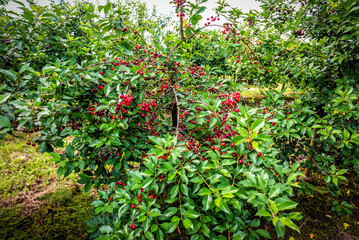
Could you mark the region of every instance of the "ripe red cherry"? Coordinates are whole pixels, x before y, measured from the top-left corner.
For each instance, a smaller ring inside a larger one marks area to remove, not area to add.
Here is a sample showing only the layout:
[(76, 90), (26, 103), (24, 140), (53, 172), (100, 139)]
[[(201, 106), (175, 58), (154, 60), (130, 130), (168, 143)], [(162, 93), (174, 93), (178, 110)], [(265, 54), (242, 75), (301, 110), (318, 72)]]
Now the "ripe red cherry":
[(139, 123), (136, 125), (139, 127), (142, 125)]
[(239, 160), (239, 164), (243, 164), (243, 160), (241, 160), (243, 159)]
[(234, 147), (235, 145), (235, 143), (231, 143), (231, 147)]
[(211, 146), (211, 150), (215, 150), (215, 146)]
[(116, 118), (116, 116), (114, 116), (111, 118), (115, 120)]
[(239, 110), (240, 109), (235, 109), (235, 113), (236, 111), (238, 114)]
[(126, 186), (126, 183), (123, 183), (123, 186)]
[(150, 195), (150, 198), (153, 199), (154, 199), (154, 195)]
[(142, 198), (142, 197), (141, 193), (139, 196), (138, 194), (138, 198)]
[(139, 202), (143, 201), (141, 200), (143, 199), (138, 199)]
[(358, 134), (359, 134), (359, 130), (355, 132), (357, 133)]
[(134, 204), (130, 207), (135, 208), (135, 205)]
[(251, 163), (248, 162), (247, 165), (248, 167), (251, 166)]
[(257, 155), (258, 156), (260, 157), (262, 155), (261, 152), (258, 152)]
[(201, 130), (201, 128), (199, 127), (196, 129)]
[(31, 143), (29, 142), (27, 142), (27, 145), (31, 145)]
[(275, 126), (277, 124), (274, 122), (272, 122), (272, 125)]
[(103, 71), (98, 72), (102, 75), (103, 73)]

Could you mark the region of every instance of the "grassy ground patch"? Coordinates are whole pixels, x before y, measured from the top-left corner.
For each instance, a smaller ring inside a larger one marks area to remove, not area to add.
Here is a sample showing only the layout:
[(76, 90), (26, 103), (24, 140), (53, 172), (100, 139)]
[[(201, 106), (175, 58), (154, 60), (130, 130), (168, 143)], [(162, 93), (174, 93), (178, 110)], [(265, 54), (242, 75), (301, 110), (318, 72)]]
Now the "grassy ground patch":
[(23, 134), (16, 138), (8, 136), (1, 141), (0, 152), (0, 239), (87, 239), (86, 226), (85, 221), (91, 218), (92, 207), (88, 204), (97, 196), (94, 192), (84, 193), (82, 186), (76, 183), (76, 178), (74, 174), (65, 179), (58, 179), (56, 173), (56, 167), (49, 154), (42, 155), (38, 150), (38, 146), (30, 146), (25, 143), (33, 137), (27, 134)]

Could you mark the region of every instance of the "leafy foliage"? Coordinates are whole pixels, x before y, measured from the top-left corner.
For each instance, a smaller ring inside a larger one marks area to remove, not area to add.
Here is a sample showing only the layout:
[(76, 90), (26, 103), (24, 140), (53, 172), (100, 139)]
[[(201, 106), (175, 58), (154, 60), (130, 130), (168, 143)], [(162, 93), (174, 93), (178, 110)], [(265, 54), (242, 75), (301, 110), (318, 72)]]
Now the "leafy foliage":
[[(265, 221), (272, 223), (279, 238), (284, 238), (286, 228), (300, 231), (294, 221), (302, 219), (300, 213), (294, 211), (297, 205), (291, 198), (295, 188), (303, 187), (303, 180), (311, 176), (301, 173), (302, 167), (321, 174), (334, 196), (339, 190), (339, 180), (347, 180), (343, 175), (348, 171), (358, 167), (359, 145), (358, 76), (355, 70), (358, 66), (358, 36), (356, 26), (358, 1), (332, 2), (309, 1), (296, 10), (297, 1), (262, 1), (262, 12), (250, 12), (246, 14), (220, 1), (216, 10), (218, 16), (209, 18), (204, 26), (200, 26), (206, 0), (193, 2), (174, 1), (179, 24), (165, 31), (168, 18), (155, 18), (147, 14), (146, 6), (137, 2), (113, 3), (97, 6), (85, 3), (53, 5), (43, 8), (30, 1), (30, 8), (20, 7), (23, 12), (14, 17), (6, 10), (1, 23), (3, 66), (1, 73), (1, 104), (0, 126), (3, 134), (16, 131), (41, 132), (41, 136), (32, 139), (39, 144), (41, 152), (49, 152), (59, 166), (58, 176), (67, 176), (73, 172), (78, 173), (85, 190), (107, 186), (100, 193), (100, 198), (92, 203), (96, 216), (87, 222), (93, 237), (99, 239), (164, 239), (165, 235), (177, 231), (196, 239), (251, 239), (271, 237), (261, 223)], [(259, 106), (250, 106), (240, 95), (246, 81), (258, 84), (268, 95)], [(282, 97), (286, 85), (301, 92), (293, 102), (287, 104)], [(71, 139), (64, 154), (54, 153), (54, 147), (63, 147), (64, 139)], [(221, 30), (205, 31), (208, 26), (217, 26)], [(229, 22), (221, 25), (215, 23), (224, 17)], [(284, 89), (279, 92), (272, 90), (280, 83)], [(302, 40), (304, 31), (308, 39)]]

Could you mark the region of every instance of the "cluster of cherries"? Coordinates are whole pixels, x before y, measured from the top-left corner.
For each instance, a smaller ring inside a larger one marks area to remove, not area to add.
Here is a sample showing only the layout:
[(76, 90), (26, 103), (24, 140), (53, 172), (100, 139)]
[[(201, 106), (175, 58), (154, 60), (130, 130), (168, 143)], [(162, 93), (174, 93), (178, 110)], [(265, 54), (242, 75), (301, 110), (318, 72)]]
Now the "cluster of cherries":
[(200, 76), (205, 76), (206, 74), (206, 72), (205, 72), (203, 67), (200, 67), (196, 64), (194, 64), (194, 67), (189, 67), (189, 71), (191, 75), (195, 78), (202, 77)]
[[(186, 0), (174, 0), (174, 3), (176, 3), (176, 8), (180, 10), (184, 8), (184, 4), (186, 3)], [(180, 18), (182, 21), (185, 16), (185, 13), (178, 11), (176, 11), (177, 17), (181, 17)]]
[(295, 30), (295, 34), (300, 38), (303, 37), (304, 38), (305, 37), (305, 33), (301, 30), (297, 30), (296, 32)]
[(204, 24), (206, 26), (207, 26), (211, 24), (213, 22), (218, 21), (221, 19), (218, 17), (211, 16), (210, 18), (207, 18), (207, 21), (210, 21)]
[(120, 97), (121, 100), (122, 98), (122, 102), (120, 102), (119, 101), (118, 106), (126, 105), (124, 106), (130, 106), (131, 104), (134, 99), (132, 95), (128, 95), (128, 97), (125, 93), (125, 95), (121, 94)]

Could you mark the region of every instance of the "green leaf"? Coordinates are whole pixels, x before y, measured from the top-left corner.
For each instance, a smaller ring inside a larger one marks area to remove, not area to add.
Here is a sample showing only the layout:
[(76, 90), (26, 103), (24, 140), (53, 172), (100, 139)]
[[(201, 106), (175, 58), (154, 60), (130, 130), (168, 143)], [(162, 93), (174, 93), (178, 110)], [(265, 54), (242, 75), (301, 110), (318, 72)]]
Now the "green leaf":
[(88, 14), (85, 18), (86, 20), (90, 20), (94, 18), (98, 18), (99, 17), (95, 14)]
[(257, 184), (256, 178), (254, 174), (251, 172), (246, 172), (244, 173), (251, 182), (255, 185)]
[(243, 240), (249, 235), (245, 232), (241, 231), (237, 231), (233, 236), (233, 240)]
[(295, 202), (290, 200), (286, 200), (288, 201), (282, 201), (284, 202), (277, 203), (278, 211), (282, 211), (292, 209), (294, 208), (299, 204)]
[(300, 233), (300, 231), (297, 225), (295, 224), (288, 218), (282, 217), (284, 218), (279, 218), (279, 219), (284, 225), (289, 227), (294, 230)]
[(173, 221), (175, 222), (170, 222), (167, 226), (166, 232), (169, 233), (170, 233), (174, 232), (177, 227), (179, 223), (178, 221)]
[(179, 192), (179, 185), (177, 184), (178, 185), (174, 185), (171, 190), (171, 198), (173, 198), (177, 196)]
[(246, 140), (246, 137), (238, 135), (234, 137), (232, 141), (236, 144), (234, 145), (238, 145), (242, 143)]
[(131, 71), (129, 67), (122, 65), (120, 65), (121, 68), (128, 73), (131, 73)]
[(183, 219), (183, 224), (185, 228), (188, 228), (193, 229), (193, 224), (191, 220), (189, 219), (185, 219), (184, 221)]
[(85, 165), (85, 161), (81, 160), (80, 160), (77, 162), (77, 166), (82, 170), (84, 170)]
[[(189, 190), (188, 192), (188, 188), (186, 184), (181, 184), (180, 189), (181, 191), (184, 195), (188, 196)], [(186, 175), (181, 175), (184, 176)]]
[(127, 212), (130, 208), (130, 206), (126, 204), (123, 205), (119, 208), (118, 213), (117, 212), (119, 218), (121, 218), (121, 216)]
[(209, 125), (210, 128), (212, 129), (216, 124), (217, 123), (217, 119), (213, 117), (214, 118), (211, 118)]
[(208, 195), (212, 193), (208, 188), (201, 188), (201, 190), (196, 194), (200, 196), (207, 195)]
[(264, 209), (259, 210), (256, 214), (256, 216), (271, 217), (272, 216), (269, 212)]
[(104, 92), (106, 97), (110, 94), (111, 90), (111, 88), (110, 84), (106, 84), (104, 88)]
[(71, 144), (68, 144), (67, 149), (66, 147), (66, 152), (69, 157), (69, 158), (73, 158), (74, 156), (74, 154), (75, 150)]
[(12, 72), (8, 70), (0, 69), (0, 73), (2, 73), (6, 75), (14, 81), (16, 81), (16, 75)]
[(278, 213), (278, 208), (277, 204), (273, 201), (269, 199), (270, 205), (270, 206), (272, 210), (275, 215)]
[(148, 231), (146, 231), (145, 234), (146, 239), (151, 240), (155, 240), (155, 238), (152, 232)]
[(269, 135), (261, 133), (262, 134), (258, 134), (254, 139), (256, 140), (269, 141), (271, 140), (271, 137)]
[(10, 129), (11, 129), (11, 123), (9, 119), (7, 117), (0, 115), (0, 126), (4, 126)]
[(280, 186), (275, 186), (271, 187), (271, 188), (268, 195), (269, 198), (273, 198), (279, 195), (281, 188), (280, 190)]
[(144, 188), (144, 189), (151, 185), (151, 183), (155, 180), (152, 178), (146, 178), (144, 182), (143, 183), (142, 188)]
[(157, 231), (158, 227), (158, 225), (154, 224), (151, 226), (151, 232), (153, 232)]
[(169, 207), (160, 217), (160, 218), (165, 219), (166, 219), (176, 214), (178, 210), (178, 208), (174, 207)]
[(100, 200), (96, 200), (89, 205), (91, 205), (95, 207), (101, 206), (105, 203), (104, 202)]
[(276, 224), (275, 229), (278, 236), (279, 237), (284, 238), (285, 231), (285, 227), (283, 223), (279, 221), (277, 221)]
[(346, 140), (350, 138), (350, 134), (345, 128), (343, 132), (344, 140)]
[(106, 225), (102, 226), (99, 228), (99, 229), (101, 233), (106, 233), (106, 234), (114, 232), (113, 231), (113, 230), (110, 226)]
[(204, 235), (209, 238), (210, 236), (210, 230), (206, 224), (202, 223), (202, 230)]
[(263, 229), (259, 229), (255, 230), (256, 233), (263, 237), (268, 238), (266, 239), (271, 239), (271, 237), (267, 231)]
[(210, 194), (205, 196), (204, 196), (202, 201), (203, 205), (204, 211), (207, 211), (210, 207), (213, 200), (212, 195)]
[(201, 215), (199, 213), (195, 211), (190, 209), (191, 210), (187, 210), (184, 214), (185, 217), (192, 218), (197, 218)]
[(66, 166), (62, 167), (59, 167), (57, 171), (57, 175), (59, 179), (61, 177), (59, 176), (65, 175), (68, 169), (68, 167)]
[(225, 212), (229, 214), (232, 214), (227, 204), (227, 201), (225, 199), (221, 198), (217, 198), (215, 201), (216, 206), (220, 208), (223, 212)]
[(196, 14), (200, 14), (204, 12), (206, 8), (206, 7), (203, 6), (201, 7), (197, 10)]
[(252, 134), (254, 132), (258, 132), (264, 125), (265, 124), (265, 120), (263, 119), (259, 119), (254, 122), (253, 123), (251, 127)]
[(307, 130), (308, 135), (310, 138), (314, 138), (314, 133), (312, 129), (308, 127)]
[(152, 209), (150, 212), (150, 216), (152, 217), (156, 217), (161, 215), (161, 213), (159, 209), (155, 208), (156, 209)]
[(3, 102), (7, 102), (5, 101), (12, 95), (10, 94), (6, 95), (0, 95), (0, 104), (5, 103)]

